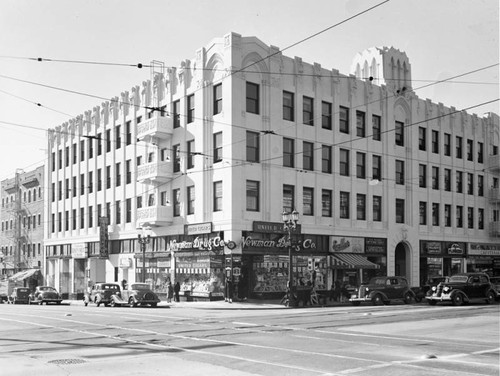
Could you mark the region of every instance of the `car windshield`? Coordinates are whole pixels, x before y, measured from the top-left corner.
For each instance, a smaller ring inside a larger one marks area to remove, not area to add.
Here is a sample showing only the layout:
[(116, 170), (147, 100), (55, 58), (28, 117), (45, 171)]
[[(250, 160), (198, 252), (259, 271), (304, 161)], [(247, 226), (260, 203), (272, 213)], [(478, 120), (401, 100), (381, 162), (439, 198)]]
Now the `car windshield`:
[(119, 290), (119, 286), (118, 285), (106, 284), (108, 285), (103, 285), (102, 288), (108, 290)]
[(370, 284), (379, 285), (385, 285), (386, 283), (386, 278), (379, 278), (375, 277), (377, 278), (373, 278), (370, 280)]
[(467, 282), (468, 277), (465, 275), (456, 275), (451, 277), (450, 276), (449, 282), (453, 283), (456, 282), (463, 283)]
[(43, 286), (38, 288), (40, 289), (38, 290), (43, 291), (49, 291), (54, 292), (56, 291), (55, 288), (48, 286)]
[(145, 283), (135, 283), (131, 285), (131, 289), (134, 290), (149, 290), (150, 288), (149, 284)]

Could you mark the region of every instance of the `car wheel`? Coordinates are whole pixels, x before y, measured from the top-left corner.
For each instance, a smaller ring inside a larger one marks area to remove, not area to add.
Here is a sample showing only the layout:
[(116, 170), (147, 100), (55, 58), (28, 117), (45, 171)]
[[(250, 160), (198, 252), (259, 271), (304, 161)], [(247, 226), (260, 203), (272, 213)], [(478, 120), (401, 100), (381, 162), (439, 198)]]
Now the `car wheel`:
[(38, 304), (41, 305), (43, 305), (43, 300), (38, 300)]
[(358, 301), (354, 301), (352, 302), (351, 302), (353, 306), (359, 306), (360, 304), (360, 302)]
[(404, 295), (404, 303), (406, 304), (410, 304), (412, 302), (413, 298), (412, 294), (408, 292)]
[(109, 306), (114, 307), (116, 307), (116, 302), (112, 299), (109, 304)]
[(495, 297), (496, 299), (495, 293), (493, 291), (489, 291), (487, 294), (487, 296), (486, 300), (487, 304), (491, 304), (495, 302)]
[(378, 294), (377, 294), (373, 296), (372, 300), (372, 304), (375, 305), (380, 305), (384, 303), (383, 300), (382, 295)]
[(130, 298), (128, 303), (130, 307), (136, 307), (137, 305), (132, 297)]
[(417, 297), (416, 295), (415, 300), (416, 301), (414, 302), (419, 303), (423, 300), (422, 299), (421, 297)]
[(428, 304), (432, 306), (435, 306), (437, 303), (437, 301), (433, 300), (428, 300)]
[(464, 304), (464, 298), (462, 294), (458, 293), (454, 295), (452, 299), (452, 304), (455, 306), (459, 306), (463, 304)]

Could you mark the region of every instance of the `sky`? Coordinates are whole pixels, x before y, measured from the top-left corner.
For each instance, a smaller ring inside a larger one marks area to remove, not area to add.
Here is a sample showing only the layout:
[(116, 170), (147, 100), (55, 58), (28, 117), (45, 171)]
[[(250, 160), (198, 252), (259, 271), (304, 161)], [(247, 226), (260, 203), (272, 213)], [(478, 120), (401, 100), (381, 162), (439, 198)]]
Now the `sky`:
[[(150, 69), (113, 65), (114, 63), (132, 65), (161, 61), (167, 66), (179, 66), (184, 59), (194, 60), (196, 50), (207, 45), (212, 39), (233, 32), (246, 36), (255, 36), (265, 43), (279, 47), (287, 57), (299, 56), (306, 63), (319, 63), (324, 69), (338, 69), (341, 74), (349, 74), (353, 58), (359, 52), (372, 47), (391, 46), (407, 53), (412, 69), (413, 87), (417, 96), (460, 110), (499, 98), (499, 65), (484, 69), (499, 62), (499, 0), (317, 0), (306, 2), (301, 0), (54, 0), (0, 0), (0, 180), (13, 177), (17, 169), (29, 171), (43, 164), (46, 158), (46, 129), (54, 128), (105, 101), (90, 96), (96, 96), (110, 99), (150, 78)], [(466, 111), (481, 116), (490, 111), (500, 114), (498, 101)], [(476, 70), (480, 71), (454, 80), (418, 89), (418, 87)], [(112, 65), (42, 61), (36, 61), (39, 57), (45, 59), (108, 63)], [(48, 86), (91, 95), (81, 95), (53, 89)], [(354, 18), (349, 18), (379, 4), (376, 8)], [(303, 40), (325, 29), (329, 29), (307, 40)]]

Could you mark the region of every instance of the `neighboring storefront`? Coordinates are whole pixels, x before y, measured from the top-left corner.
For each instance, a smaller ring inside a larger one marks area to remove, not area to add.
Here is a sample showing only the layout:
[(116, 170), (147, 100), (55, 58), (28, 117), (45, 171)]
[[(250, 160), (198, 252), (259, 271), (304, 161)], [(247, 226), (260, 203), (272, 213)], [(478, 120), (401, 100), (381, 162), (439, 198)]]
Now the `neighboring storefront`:
[(487, 273), (491, 276), (500, 276), (500, 244), (473, 243), (469, 243), (467, 253), (467, 271), (470, 272), (478, 271)]
[(420, 282), (422, 286), (429, 278), (443, 276), (450, 276), (465, 271), (466, 243), (458, 242), (452, 242), (432, 241), (420, 240)]

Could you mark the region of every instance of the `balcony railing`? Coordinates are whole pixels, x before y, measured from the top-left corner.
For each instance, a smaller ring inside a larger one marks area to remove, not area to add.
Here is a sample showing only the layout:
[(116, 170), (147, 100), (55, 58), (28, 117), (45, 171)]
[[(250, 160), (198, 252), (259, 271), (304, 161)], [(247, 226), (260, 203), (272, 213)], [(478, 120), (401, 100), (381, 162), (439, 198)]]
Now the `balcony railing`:
[(494, 221), (496, 222), (491, 222), (489, 227), (490, 231), (489, 232), (491, 237), (500, 237), (500, 221)]
[(489, 198), (491, 202), (500, 202), (500, 188), (491, 188), (489, 191)]
[(170, 223), (173, 221), (173, 211), (171, 206), (153, 206), (149, 207), (137, 209), (137, 227), (141, 227), (144, 223), (148, 223), (151, 225), (162, 225)]
[(167, 161), (163, 162), (154, 162), (138, 166), (137, 173), (137, 180), (140, 182), (156, 182), (160, 183), (162, 182), (166, 182), (172, 179), (173, 175), (173, 167), (171, 161)]
[(146, 119), (139, 123), (137, 127), (137, 139), (142, 140), (148, 136), (159, 138), (165, 138), (173, 134), (173, 119), (169, 116), (156, 116), (149, 119)]
[(490, 170), (499, 171), (500, 169), (500, 155), (498, 154), (496, 155), (490, 155), (488, 158), (488, 167)]

